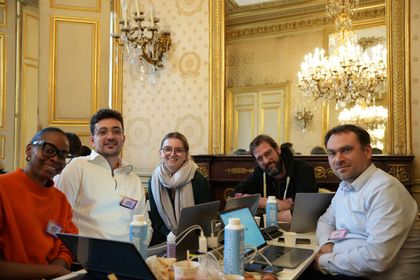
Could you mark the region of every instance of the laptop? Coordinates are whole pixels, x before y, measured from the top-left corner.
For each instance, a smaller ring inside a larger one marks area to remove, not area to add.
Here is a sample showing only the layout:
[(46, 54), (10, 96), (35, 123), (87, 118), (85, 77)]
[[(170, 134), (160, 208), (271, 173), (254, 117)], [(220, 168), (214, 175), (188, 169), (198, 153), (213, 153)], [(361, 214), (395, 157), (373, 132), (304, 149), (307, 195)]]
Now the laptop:
[(200, 235), (199, 229), (190, 233), (179, 243), (179, 235), (185, 230), (194, 225), (199, 225), (204, 231), (205, 236), (211, 236), (212, 230), (212, 225), (211, 227), (212, 220), (217, 220), (220, 204), (220, 200), (211, 202), (195, 205), (190, 207), (186, 207), (181, 210), (180, 215), (178, 222), (177, 232), (175, 234), (177, 237), (176, 256), (178, 260), (185, 259), (186, 257), (186, 251), (188, 250), (193, 253), (198, 250), (198, 239)]
[(253, 216), (255, 216), (257, 212), (260, 196), (260, 194), (251, 194), (253, 195), (240, 196), (242, 197), (229, 198), (226, 202), (224, 211), (228, 210), (238, 208), (248, 207), (250, 210)]
[(293, 213), (291, 223), (279, 223), (280, 228), (286, 231), (297, 232), (297, 233), (314, 232), (317, 226), (317, 222), (319, 218), (328, 208), (335, 193), (296, 193), (294, 204)]
[[(224, 224), (228, 224), (229, 218), (240, 218), (240, 223), (245, 227), (244, 236), (244, 240), (245, 246), (251, 246), (256, 248), (270, 260), (273, 265), (286, 268), (294, 268), (311, 256), (314, 251), (309, 249), (293, 248), (280, 246), (268, 245), (265, 240), (251, 213), (248, 208), (240, 208), (221, 212), (220, 216)], [(268, 263), (261, 256), (257, 255), (253, 260), (253, 262), (267, 265)], [(251, 249), (246, 249), (246, 254), (250, 254), (254, 251)]]
[(66, 278), (69, 279), (108, 279), (108, 275), (113, 273), (121, 280), (154, 280), (156, 278), (136, 248), (132, 243), (110, 240), (86, 237), (72, 234), (58, 233), (57, 235), (60, 239), (70, 251), (76, 259), (87, 272), (85, 275), (76, 274), (74, 278)]

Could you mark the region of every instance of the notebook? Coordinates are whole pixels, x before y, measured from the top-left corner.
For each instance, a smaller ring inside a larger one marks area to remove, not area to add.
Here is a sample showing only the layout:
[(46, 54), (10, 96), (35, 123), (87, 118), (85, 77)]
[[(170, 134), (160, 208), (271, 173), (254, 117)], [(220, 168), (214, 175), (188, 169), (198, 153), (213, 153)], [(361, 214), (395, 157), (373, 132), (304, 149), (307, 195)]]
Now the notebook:
[[(240, 208), (221, 212), (220, 216), (224, 224), (228, 224), (229, 218), (240, 218), (240, 222), (244, 227), (244, 241), (245, 245), (250, 245), (258, 249), (260, 253), (264, 254), (266, 256), (272, 252), (270, 251), (276, 250), (275, 256), (271, 258), (270, 262), (274, 265), (287, 268), (295, 268), (301, 263), (313, 254), (313, 250), (297, 248), (292, 248), (280, 246), (268, 245), (265, 240), (251, 213), (248, 208)], [(261, 257), (257, 257), (252, 260), (256, 263), (269, 264)], [(252, 253), (252, 249), (246, 249), (246, 254)]]
[(260, 194), (253, 194), (251, 195), (244, 196), (233, 198), (229, 198), (226, 202), (225, 209), (223, 210), (228, 210), (238, 208), (248, 207), (250, 210), (253, 216), (255, 216), (257, 212), (259, 200), (260, 198)]
[[(175, 234), (177, 237), (177, 243), (179, 240), (178, 235), (193, 225), (199, 225), (203, 228), (205, 236), (210, 236), (212, 231), (211, 226), (212, 220), (217, 220), (220, 204), (220, 200), (196, 205), (190, 207), (186, 207), (181, 210), (180, 215), (178, 222), (177, 232)], [(186, 259), (186, 250), (190, 250), (190, 252), (194, 252), (198, 250), (198, 238), (201, 232), (195, 231), (186, 236), (184, 240), (177, 244), (176, 251), (177, 260)]]
[(317, 222), (319, 218), (328, 208), (335, 193), (297, 193), (295, 197), (294, 204), (292, 219), (291, 223), (279, 223), (280, 228), (287, 231), (302, 233), (307, 232), (313, 232), (316, 230)]
[(113, 273), (121, 280), (152, 280), (156, 279), (152, 272), (147, 265), (136, 248), (132, 243), (118, 241), (93, 238), (70, 234), (58, 233), (57, 235), (71, 252), (75, 258), (87, 272), (87, 275), (83, 275), (84, 278), (80, 278), (82, 275), (75, 275), (75, 278), (66, 278), (69, 279), (108, 279), (107, 275)]

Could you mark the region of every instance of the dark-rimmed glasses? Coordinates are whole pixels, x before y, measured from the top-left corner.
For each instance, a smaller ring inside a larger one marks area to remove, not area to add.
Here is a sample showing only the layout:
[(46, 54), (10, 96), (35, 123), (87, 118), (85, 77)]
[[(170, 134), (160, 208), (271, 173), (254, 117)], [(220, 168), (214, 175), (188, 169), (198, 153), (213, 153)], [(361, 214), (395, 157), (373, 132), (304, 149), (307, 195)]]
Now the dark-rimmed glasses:
[(183, 148), (177, 147), (179, 148), (173, 148), (169, 146), (166, 146), (161, 149), (162, 151), (165, 155), (170, 155), (173, 150), (175, 154), (180, 155), (184, 153), (185, 153), (185, 149)]
[(32, 145), (37, 146), (41, 146), (42, 148), (42, 154), (44, 157), (51, 158), (55, 156), (57, 156), (59, 160), (66, 160), (66, 158), (70, 158), (74, 156), (73, 155), (66, 151), (61, 151), (54, 145), (48, 142), (44, 141), (34, 141), (32, 144)]

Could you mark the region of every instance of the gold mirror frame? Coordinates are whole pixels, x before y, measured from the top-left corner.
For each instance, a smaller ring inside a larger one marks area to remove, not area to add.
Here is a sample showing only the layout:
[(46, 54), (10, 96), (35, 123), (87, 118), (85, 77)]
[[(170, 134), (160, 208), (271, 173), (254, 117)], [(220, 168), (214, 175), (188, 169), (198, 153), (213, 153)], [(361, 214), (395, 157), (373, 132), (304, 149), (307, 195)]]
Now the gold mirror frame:
[[(389, 154), (411, 154), (410, 97), (409, 76), (410, 78), (409, 51), (409, 0), (386, 0), (387, 48), (388, 46), (388, 86), (387, 90), (390, 94), (388, 99), (389, 117), (387, 139), (387, 150)], [(225, 83), (225, 0), (210, 1), (210, 63), (209, 67), (210, 73), (210, 81), (209, 90), (210, 94), (209, 123), (209, 153), (214, 154), (225, 154), (225, 148)]]

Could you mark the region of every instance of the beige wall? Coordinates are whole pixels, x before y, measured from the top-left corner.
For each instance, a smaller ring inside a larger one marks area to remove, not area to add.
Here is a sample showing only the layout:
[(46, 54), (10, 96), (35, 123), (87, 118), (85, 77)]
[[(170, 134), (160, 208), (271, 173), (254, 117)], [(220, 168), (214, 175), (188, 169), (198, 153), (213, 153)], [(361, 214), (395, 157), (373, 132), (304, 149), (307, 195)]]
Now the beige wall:
[(153, 1), (156, 9), (156, 14), (161, 20), (160, 26), (169, 26), (173, 43), (169, 55), (169, 61), (159, 73), (157, 84), (153, 86), (148, 83), (140, 83), (137, 76), (132, 76), (128, 62), (124, 62), (123, 81), (123, 112), (126, 128), (126, 142), (123, 153), (124, 158), (135, 166), (136, 171), (150, 173), (156, 166), (159, 161), (159, 150), (161, 140), (166, 133), (177, 130), (186, 135), (190, 145), (190, 153), (195, 154), (203, 154), (208, 152), (209, 105), (209, 4), (207, 0), (200, 1)]

